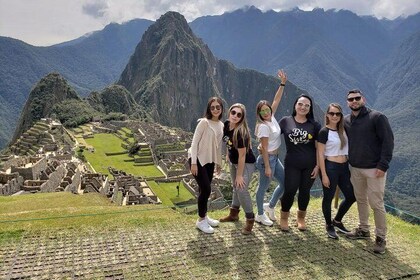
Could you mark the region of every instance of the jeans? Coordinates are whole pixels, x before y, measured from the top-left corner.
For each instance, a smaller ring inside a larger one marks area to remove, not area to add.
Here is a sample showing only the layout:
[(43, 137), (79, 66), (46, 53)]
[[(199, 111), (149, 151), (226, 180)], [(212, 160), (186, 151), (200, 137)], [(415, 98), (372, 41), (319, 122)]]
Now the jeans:
[(253, 219), (254, 215), (251, 197), (249, 191), (249, 184), (252, 177), (252, 174), (255, 170), (255, 163), (245, 163), (243, 173), (243, 177), (245, 182), (245, 186), (241, 189), (236, 187), (235, 184), (237, 169), (237, 164), (230, 163), (230, 171), (232, 183), (233, 190), (232, 199), (232, 208), (240, 209), (239, 208), (241, 205), (245, 213), (246, 218)]
[(386, 239), (387, 230), (386, 219), (386, 213), (384, 203), (384, 196), (386, 180), (386, 172), (384, 177), (376, 177), (376, 169), (374, 168), (369, 169), (350, 167), (351, 175), (351, 181), (353, 185), (359, 213), (359, 228), (368, 231), (369, 229), (369, 215), (370, 213), (369, 204), (374, 213), (375, 231), (376, 236)]
[(269, 187), (272, 178), (275, 178), (279, 184), (278, 184), (273, 193), (270, 200), (269, 205), (270, 208), (274, 208), (284, 191), (284, 168), (277, 155), (269, 155), (269, 163), (272, 173), (272, 177), (267, 177), (265, 174), (265, 169), (263, 156), (259, 155), (256, 162), (256, 167), (259, 172), (259, 184), (258, 189), (256, 195), (256, 200), (258, 212), (258, 215), (262, 215), (264, 212), (263, 210), (264, 196), (266, 192)]
[(337, 184), (344, 196), (344, 200), (341, 202), (336, 215), (334, 219), (337, 221), (341, 221), (343, 217), (347, 212), (351, 206), (356, 200), (353, 190), (353, 187), (350, 181), (350, 175), (349, 166), (347, 162), (343, 163), (338, 163), (326, 160), (325, 159), (325, 164), (326, 172), (330, 182), (329, 188), (323, 187), (323, 192), (322, 209), (327, 226), (332, 224), (331, 215), (331, 204), (334, 197), (337, 186)]

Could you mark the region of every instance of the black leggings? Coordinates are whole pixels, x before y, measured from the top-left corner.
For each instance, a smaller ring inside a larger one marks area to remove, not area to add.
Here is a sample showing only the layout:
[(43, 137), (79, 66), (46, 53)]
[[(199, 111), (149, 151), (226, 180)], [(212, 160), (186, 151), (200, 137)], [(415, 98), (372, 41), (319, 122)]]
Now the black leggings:
[(285, 191), (281, 200), (281, 207), (283, 212), (289, 212), (293, 204), (295, 195), (298, 189), (299, 190), (298, 199), (298, 207), (300, 211), (305, 211), (309, 203), (310, 197), (310, 190), (313, 184), (315, 179), (311, 179), (311, 174), (314, 168), (304, 168), (304, 169), (291, 166), (286, 164), (285, 167)]
[[(199, 217), (204, 218), (207, 212), (207, 205), (209, 197), (211, 193), (211, 183), (213, 176), (215, 165), (214, 163), (209, 163), (202, 166), (197, 158), (197, 167), (198, 169), (197, 176), (194, 177), (199, 187), (199, 195), (197, 200), (198, 204), (198, 211)], [(191, 157), (188, 161), (191, 168)]]
[(336, 215), (334, 219), (337, 221), (341, 221), (343, 217), (347, 212), (351, 206), (356, 200), (353, 190), (353, 187), (350, 181), (350, 173), (347, 161), (344, 163), (338, 163), (325, 160), (325, 164), (326, 172), (330, 182), (329, 188), (323, 187), (323, 193), (322, 208), (325, 220), (327, 225), (330, 225), (332, 223), (331, 216), (331, 204), (334, 197), (337, 185), (338, 185), (344, 196), (344, 200), (342, 200)]

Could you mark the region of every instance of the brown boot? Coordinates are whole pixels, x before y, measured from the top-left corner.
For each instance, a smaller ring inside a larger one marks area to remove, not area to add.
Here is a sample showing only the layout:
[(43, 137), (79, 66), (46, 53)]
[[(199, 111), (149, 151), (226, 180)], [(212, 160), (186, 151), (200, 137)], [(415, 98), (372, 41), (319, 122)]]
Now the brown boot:
[(297, 226), (300, 231), (306, 231), (306, 225), (305, 221), (306, 211), (297, 210)]
[(234, 222), (239, 220), (239, 214), (240, 210), (236, 208), (231, 207), (229, 215), (225, 217), (220, 219), (219, 221), (222, 222)]
[(288, 232), (289, 230), (288, 220), (289, 216), (289, 212), (287, 212), (281, 211), (280, 220), (280, 229), (283, 231)]
[(247, 235), (251, 234), (252, 232), (253, 227), (255, 219), (246, 219), (246, 223), (243, 229), (242, 230), (242, 234)]

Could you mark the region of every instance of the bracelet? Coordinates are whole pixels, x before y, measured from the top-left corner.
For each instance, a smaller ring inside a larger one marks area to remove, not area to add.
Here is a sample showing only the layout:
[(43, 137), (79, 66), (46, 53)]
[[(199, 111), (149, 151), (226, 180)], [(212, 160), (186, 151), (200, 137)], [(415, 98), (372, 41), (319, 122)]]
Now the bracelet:
[(281, 83), (280, 86), (285, 86), (285, 84), (283, 83)]

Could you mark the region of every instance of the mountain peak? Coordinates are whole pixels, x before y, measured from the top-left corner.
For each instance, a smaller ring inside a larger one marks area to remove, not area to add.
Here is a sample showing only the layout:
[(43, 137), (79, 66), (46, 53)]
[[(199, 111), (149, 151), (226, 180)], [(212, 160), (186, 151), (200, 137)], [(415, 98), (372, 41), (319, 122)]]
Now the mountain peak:
[(43, 77), (35, 86), (30, 93), (27, 101), (21, 114), (20, 119), (13, 138), (13, 141), (17, 139), (22, 133), (28, 129), (38, 120), (49, 115), (52, 111), (54, 105), (68, 99), (73, 99), (80, 100), (80, 99), (76, 92), (71, 88), (66, 79), (57, 72), (52, 72)]

